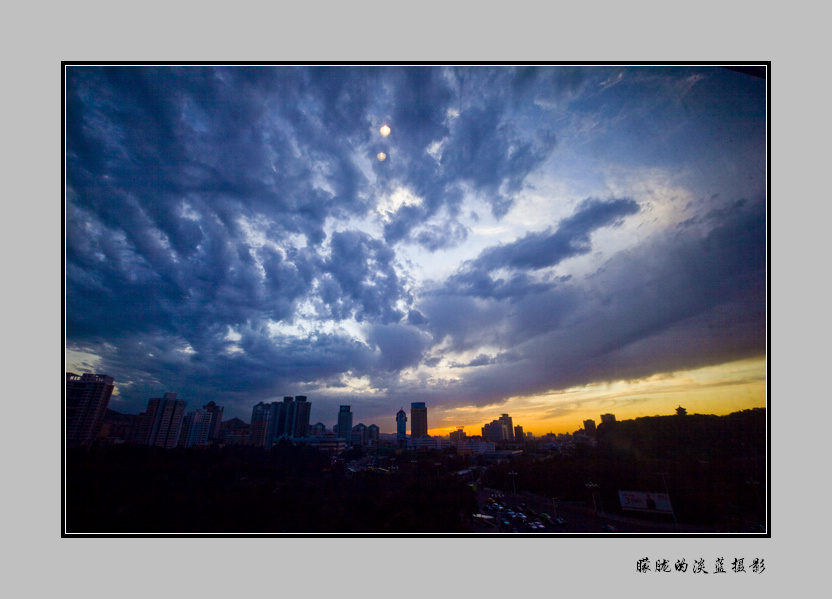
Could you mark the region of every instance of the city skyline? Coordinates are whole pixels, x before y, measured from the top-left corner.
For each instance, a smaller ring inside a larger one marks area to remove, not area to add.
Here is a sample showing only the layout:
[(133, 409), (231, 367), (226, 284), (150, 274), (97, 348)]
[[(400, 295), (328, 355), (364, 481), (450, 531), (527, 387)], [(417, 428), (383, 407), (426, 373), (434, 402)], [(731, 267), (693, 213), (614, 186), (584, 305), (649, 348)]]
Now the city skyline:
[(150, 398), (172, 391), (201, 405), (211, 400), (225, 407), (225, 417), (247, 420), (255, 403), (278, 401), (287, 393), (314, 397), (312, 421), (328, 420), (346, 403), (392, 434), (398, 408), (418, 401), (430, 406), (430, 434), (443, 435), (461, 426), (474, 431), (506, 412), (532, 434), (571, 432), (611, 411), (621, 419), (671, 413), (681, 404), (691, 413), (720, 414), (766, 405), (766, 281), (767, 180), (766, 79), (717, 67), (262, 67), (68, 67), (66, 73), (66, 371), (103, 373), (116, 379), (110, 409), (138, 414)]

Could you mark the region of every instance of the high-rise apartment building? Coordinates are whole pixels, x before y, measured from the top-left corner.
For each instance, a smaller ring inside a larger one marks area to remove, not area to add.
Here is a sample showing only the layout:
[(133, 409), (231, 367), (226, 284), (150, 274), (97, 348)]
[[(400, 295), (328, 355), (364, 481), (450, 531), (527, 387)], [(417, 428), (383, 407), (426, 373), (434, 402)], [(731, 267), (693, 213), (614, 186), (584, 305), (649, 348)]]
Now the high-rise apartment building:
[(284, 402), (281, 409), (286, 410), (285, 421), (284, 435), (291, 438), (305, 438), (309, 436), (309, 424), (311, 409), (311, 405), (307, 400), (307, 396), (295, 396), (294, 398), (288, 397), (284, 397)]
[(347, 405), (341, 405), (339, 411), (337, 424), (338, 428), (337, 437), (345, 439), (349, 442), (351, 441), (353, 415), (351, 411), (351, 406)]
[(141, 441), (147, 444), (165, 448), (175, 448), (178, 443), (186, 408), (186, 401), (177, 399), (177, 393), (165, 393), (163, 398), (150, 398), (144, 417), (144, 428)]
[[(290, 396), (283, 397), (283, 402), (274, 402), (270, 403), (271, 409), (270, 419), (265, 444), (266, 448), (271, 447), (274, 442), (287, 435), (287, 419), (292, 420), (294, 411), (294, 398)], [(291, 410), (292, 415), (288, 415)]]
[(307, 396), (285, 396), (282, 402), (273, 402), (269, 404), (262, 402), (253, 407), (251, 425), (251, 444), (269, 448), (281, 438), (307, 438), (310, 433), (309, 420), (310, 422), (311, 405), (307, 400)]
[(213, 419), (213, 413), (204, 408), (196, 410), (185, 415), (182, 425), (179, 442), (179, 446), (183, 447), (200, 446), (208, 445)]
[(222, 417), (223, 413), (223, 407), (219, 406), (213, 401), (209, 401), (202, 409), (206, 410), (211, 413), (211, 417), (210, 428), (208, 438), (208, 442), (214, 442), (220, 439)]
[(66, 398), (65, 402), (66, 422), (66, 441), (68, 445), (88, 445), (95, 439), (99, 432), (114, 388), (114, 378), (104, 375), (87, 373), (80, 375), (66, 371)]
[(411, 405), (411, 437), (415, 439), (424, 436), (428, 434), (427, 409), (424, 402), (413, 402)]
[(250, 443), (255, 446), (264, 447), (267, 445), (267, 438), (271, 437), (270, 425), (272, 418), (273, 411), (272, 404), (267, 404), (261, 401), (253, 407), (250, 428)]

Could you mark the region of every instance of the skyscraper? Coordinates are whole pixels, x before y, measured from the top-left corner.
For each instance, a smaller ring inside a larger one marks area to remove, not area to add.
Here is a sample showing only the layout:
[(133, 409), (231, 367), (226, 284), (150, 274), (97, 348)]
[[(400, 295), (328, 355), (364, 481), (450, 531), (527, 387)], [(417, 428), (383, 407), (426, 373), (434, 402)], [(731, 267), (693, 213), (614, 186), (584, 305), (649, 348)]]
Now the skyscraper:
[(309, 424), (311, 408), (311, 404), (307, 401), (307, 396), (295, 396), (294, 398), (288, 397), (284, 398), (284, 402), (283, 407), (286, 411), (285, 426), (284, 433), (287, 437), (294, 438), (304, 438), (309, 436)]
[(272, 402), (271, 407), (271, 412), (266, 443), (267, 448), (281, 438), (304, 438), (309, 436), (309, 424), (311, 405), (307, 400), (307, 396), (285, 396), (282, 402)]
[(150, 399), (144, 416), (146, 425), (142, 441), (148, 444), (170, 449), (177, 446), (185, 413), (186, 401), (177, 399), (177, 393), (165, 393), (163, 398), (154, 398)]
[(114, 379), (106, 375), (100, 375), (88, 373), (80, 375), (66, 371), (66, 441), (68, 445), (86, 445), (92, 442), (99, 433), (114, 387)]
[(406, 427), (407, 419), (405, 411), (401, 408), (396, 415), (397, 439), (397, 445), (400, 447), (406, 447), (407, 441)]
[(424, 402), (413, 402), (411, 405), (411, 437), (415, 439), (428, 434), (427, 409)]
[(351, 407), (348, 405), (341, 405), (338, 415), (338, 423), (337, 421), (338, 430), (337, 437), (345, 439), (350, 443), (351, 439), (353, 416), (351, 412)]

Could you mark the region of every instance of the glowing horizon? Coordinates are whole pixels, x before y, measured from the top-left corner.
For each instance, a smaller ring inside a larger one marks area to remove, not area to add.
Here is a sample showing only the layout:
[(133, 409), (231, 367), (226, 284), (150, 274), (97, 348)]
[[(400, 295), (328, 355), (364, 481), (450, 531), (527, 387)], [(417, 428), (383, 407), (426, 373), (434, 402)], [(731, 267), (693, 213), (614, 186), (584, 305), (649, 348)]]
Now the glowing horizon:
[[(441, 412), (437, 410), (429, 411), (429, 422), (438, 418), (451, 422), (460, 412), (489, 413), (483, 420), (472, 422), (472, 415), (465, 415), (463, 423), (430, 427), (429, 435), (445, 436), (463, 426), (467, 436), (479, 436), (483, 426), (505, 413), (512, 417), (513, 424), (522, 426), (524, 431), (539, 436), (552, 432), (556, 434), (571, 433), (583, 428), (583, 421), (590, 419), (599, 425), (601, 414), (613, 413), (618, 421), (643, 417), (673, 415), (678, 406), (684, 407), (689, 414), (725, 415), (746, 409), (767, 407), (767, 362), (765, 356), (687, 371), (652, 376), (640, 381), (600, 383), (567, 389), (563, 391), (522, 398), (512, 398), (496, 407), (488, 406), (479, 409), (463, 408)], [(546, 415), (554, 411), (560, 413), (552, 415)]]

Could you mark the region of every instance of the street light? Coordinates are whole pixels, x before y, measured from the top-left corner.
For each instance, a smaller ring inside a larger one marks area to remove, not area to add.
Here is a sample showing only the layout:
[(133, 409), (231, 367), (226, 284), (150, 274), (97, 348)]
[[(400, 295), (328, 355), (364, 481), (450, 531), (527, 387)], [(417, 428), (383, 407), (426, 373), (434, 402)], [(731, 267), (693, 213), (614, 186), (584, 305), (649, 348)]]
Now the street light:
[(598, 485), (590, 481), (584, 485), (590, 492), (592, 497), (593, 503), (593, 508), (597, 515), (597, 508), (595, 498), (595, 492), (598, 486)]
[(516, 477), (518, 473), (515, 471), (511, 471), (507, 474), (512, 477), (513, 487), (514, 494), (516, 495)]

